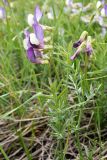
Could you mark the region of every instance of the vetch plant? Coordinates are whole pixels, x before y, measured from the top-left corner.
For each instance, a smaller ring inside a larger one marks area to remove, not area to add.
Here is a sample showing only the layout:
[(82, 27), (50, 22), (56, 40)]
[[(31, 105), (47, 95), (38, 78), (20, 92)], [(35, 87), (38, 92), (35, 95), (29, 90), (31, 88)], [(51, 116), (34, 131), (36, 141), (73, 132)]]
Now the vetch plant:
[(92, 54), (93, 50), (92, 45), (92, 41), (91, 36), (88, 36), (88, 32), (86, 31), (84, 31), (81, 35), (78, 41), (74, 42), (73, 47), (76, 48), (77, 48), (77, 49), (73, 56), (72, 55), (70, 59), (73, 60), (82, 52), (84, 52), (88, 55), (86, 56), (90, 56)]
[(53, 49), (51, 45), (45, 45), (45, 41), (47, 43), (50, 41), (51, 37), (45, 37), (44, 35), (44, 31), (47, 30), (52, 30), (52, 28), (48, 26), (41, 25), (39, 22), (43, 15), (43, 14), (40, 9), (39, 6), (36, 6), (34, 13), (34, 15), (30, 14), (28, 16), (28, 23), (31, 28), (32, 26), (33, 31), (31, 34), (28, 29), (25, 29), (24, 32), (25, 37), (23, 41), (24, 47), (27, 53), (27, 56), (29, 60), (33, 63), (39, 64), (43, 64), (48, 63), (48, 56), (43, 54), (45, 50)]
[(73, 43), (73, 47), (76, 48), (80, 46), (83, 41), (85, 41), (86, 37), (87, 39), (88, 32), (86, 31), (84, 31), (81, 35), (78, 41), (77, 41)]
[(96, 23), (100, 25), (102, 30), (102, 31), (101, 35), (104, 36), (105, 36), (106, 32), (107, 23), (106, 19), (107, 17), (107, 5), (105, 1), (103, 0), (101, 1), (97, 1), (96, 6), (93, 11), (93, 14), (91, 11), (91, 14), (89, 13), (84, 16), (81, 16), (81, 19), (84, 23), (89, 24), (91, 22), (92, 23)]
[(102, 17), (106, 17), (107, 15), (107, 5), (104, 0), (100, 1), (98, 1), (96, 5), (96, 8), (99, 9), (100, 12)]

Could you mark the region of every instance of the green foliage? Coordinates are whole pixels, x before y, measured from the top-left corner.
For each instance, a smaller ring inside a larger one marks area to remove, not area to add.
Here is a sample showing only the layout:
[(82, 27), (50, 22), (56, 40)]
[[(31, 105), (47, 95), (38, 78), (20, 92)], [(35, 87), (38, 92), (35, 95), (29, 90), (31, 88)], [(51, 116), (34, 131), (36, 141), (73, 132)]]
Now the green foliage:
[[(92, 134), (91, 132), (98, 134), (98, 144), (101, 145), (101, 131), (106, 127), (107, 119), (107, 71), (107, 48), (106, 41), (107, 35), (102, 39), (100, 34), (98, 26), (94, 27), (93, 26), (87, 27), (80, 21), (80, 17), (76, 17), (75, 19), (71, 19), (67, 14), (63, 13), (64, 0), (58, 1), (46, 0), (45, 2), (41, 0), (35, 2), (42, 6), (45, 3), (53, 9), (54, 14), (58, 13), (58, 17), (53, 21), (48, 19), (45, 12), (44, 15), (43, 22), (48, 25), (55, 27), (53, 34), (53, 51), (50, 51), (49, 55), (50, 59), (49, 64), (41, 65), (36, 65), (32, 64), (27, 60), (25, 51), (23, 48), (23, 35), (22, 31), (27, 24), (26, 22), (27, 14), (34, 11), (34, 5), (36, 5), (34, 0), (30, 1), (22, 0), (14, 1), (14, 9), (6, 8), (7, 13), (10, 18), (6, 23), (0, 22), (0, 92), (0, 119), (13, 119), (17, 116), (20, 118), (25, 116), (29, 113), (30, 109), (36, 110), (36, 109), (40, 111), (41, 115), (48, 115), (50, 119), (48, 125), (51, 129), (51, 133), (58, 143), (56, 150), (54, 151), (56, 159), (60, 160), (65, 160), (65, 154), (68, 143), (67, 138), (69, 139), (69, 135), (72, 134), (75, 136), (75, 144), (79, 151), (80, 159), (85, 159), (81, 149), (81, 144), (79, 134), (84, 124), (88, 127), (90, 123), (94, 124), (94, 130), (87, 131), (85, 136), (91, 139), (87, 134)], [(83, 55), (79, 56), (75, 61), (70, 61), (70, 56), (73, 54), (72, 43), (79, 38), (80, 34), (86, 29), (95, 39), (94, 48), (94, 52), (88, 63), (86, 68), (86, 60)], [(28, 149), (24, 142), (21, 132), (19, 138), (21, 145), (24, 149), (29, 159), (33, 159), (32, 158)], [(91, 160), (93, 150), (97, 142), (93, 142), (93, 148), (86, 148), (88, 160)], [(9, 159), (1, 146), (0, 149), (6, 160)], [(59, 29), (64, 29), (64, 35), (59, 34)]]

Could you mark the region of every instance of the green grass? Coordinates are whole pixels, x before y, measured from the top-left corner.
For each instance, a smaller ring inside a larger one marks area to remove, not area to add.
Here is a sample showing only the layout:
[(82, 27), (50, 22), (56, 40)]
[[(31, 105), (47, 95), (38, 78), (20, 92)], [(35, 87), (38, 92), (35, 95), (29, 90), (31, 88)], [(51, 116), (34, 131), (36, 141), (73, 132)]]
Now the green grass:
[[(19, 0), (14, 2), (14, 8), (12, 9), (6, 6), (7, 14), (10, 18), (6, 22), (0, 21), (0, 116), (1, 122), (4, 121), (12, 123), (15, 123), (8, 128), (17, 138), (16, 146), (11, 144), (8, 148), (0, 142), (1, 143), (0, 148), (2, 155), (7, 160), (13, 158), (8, 158), (12, 153), (12, 148), (17, 150), (20, 149), (24, 155), (29, 160), (37, 158), (35, 155), (32, 155), (33, 151), (30, 146), (34, 145), (36, 137), (38, 138), (38, 127), (40, 123), (46, 124), (41, 118), (48, 117), (46, 125), (49, 129), (49, 133), (51, 136), (55, 146), (52, 150), (54, 160), (65, 160), (69, 157), (68, 148), (74, 148), (74, 159), (86, 160), (92, 160), (99, 155), (98, 159), (104, 159), (107, 153), (102, 154), (106, 150), (107, 140), (105, 132), (107, 131), (107, 76), (107, 40), (106, 42), (107, 34), (103, 39), (100, 34), (100, 27), (96, 25), (91, 24), (88, 26), (81, 22), (78, 15), (74, 20), (68, 15), (63, 12), (64, 0), (58, 1), (47, 0), (45, 1), (39, 0), (35, 1), (33, 0)], [(49, 58), (50, 56), (49, 64), (39, 65), (31, 64), (26, 57), (26, 52), (23, 47), (23, 36), (22, 31), (27, 25), (26, 19), (28, 13), (33, 13), (35, 4), (40, 4), (42, 10), (44, 4), (52, 7), (55, 17), (58, 12), (58, 18), (56, 18), (52, 21), (47, 19), (45, 11), (42, 23), (54, 27), (54, 32), (49, 33), (52, 37), (53, 50), (49, 51)], [(84, 30), (88, 30), (89, 34), (96, 40), (93, 45), (94, 51), (87, 65), (87, 68), (84, 68), (85, 63), (85, 57), (82, 53), (74, 62), (70, 61), (70, 56), (75, 52), (72, 48), (72, 43), (78, 39)], [(62, 28), (64, 28), (64, 35), (60, 35), (58, 31)], [(36, 124), (36, 120), (31, 120), (36, 117), (41, 119)], [(29, 136), (30, 143), (25, 142)], [(15, 41), (11, 40), (16, 36)], [(25, 133), (27, 134), (26, 138), (24, 137)], [(22, 122), (24, 118), (26, 122)], [(2, 135), (1, 133), (0, 139), (2, 139)], [(44, 133), (44, 126), (42, 129)], [(2, 140), (6, 143), (5, 139)], [(70, 159), (73, 159), (72, 155)], [(71, 146), (69, 146), (71, 141)]]

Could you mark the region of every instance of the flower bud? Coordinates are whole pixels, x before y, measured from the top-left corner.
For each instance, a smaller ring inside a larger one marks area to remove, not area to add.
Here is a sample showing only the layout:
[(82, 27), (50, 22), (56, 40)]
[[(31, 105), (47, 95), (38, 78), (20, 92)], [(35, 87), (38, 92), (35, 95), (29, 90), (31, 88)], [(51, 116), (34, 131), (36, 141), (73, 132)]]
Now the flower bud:
[(87, 39), (86, 46), (86, 50), (85, 50), (88, 56), (90, 56), (91, 55), (93, 51), (92, 44), (91, 45), (92, 41), (91, 36), (88, 36)]
[(79, 47), (82, 43), (82, 42), (86, 40), (88, 33), (87, 31), (84, 31), (81, 35), (79, 40), (73, 44), (74, 49), (75, 48)]
[(80, 54), (80, 51), (81, 53), (86, 46), (86, 41), (84, 41), (78, 48), (76, 52), (75, 52), (73, 56), (72, 55), (70, 59), (73, 60)]

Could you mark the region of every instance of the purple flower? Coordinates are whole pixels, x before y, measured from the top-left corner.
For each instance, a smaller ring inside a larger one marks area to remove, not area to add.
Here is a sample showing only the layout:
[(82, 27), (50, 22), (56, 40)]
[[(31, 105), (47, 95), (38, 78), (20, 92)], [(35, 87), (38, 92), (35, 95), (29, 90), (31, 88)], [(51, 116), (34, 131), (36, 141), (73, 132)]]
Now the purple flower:
[(34, 15), (33, 14), (29, 14), (27, 19), (29, 26), (33, 26), (34, 22), (35, 24), (39, 23), (40, 20), (43, 14), (42, 13), (39, 7), (40, 6), (36, 6), (35, 8)]
[(4, 20), (6, 17), (6, 12), (4, 8), (2, 7), (0, 7), (0, 19)]
[(44, 49), (44, 33), (43, 29), (39, 23), (40, 20), (43, 14), (42, 13), (39, 7), (40, 6), (36, 6), (34, 13), (34, 15), (30, 14), (28, 16), (28, 24), (33, 28), (34, 32), (33, 33), (29, 33), (26, 29), (24, 33), (25, 34), (25, 38), (23, 42), (24, 44), (24, 48), (25, 48), (27, 52), (27, 56), (28, 58), (32, 63), (41, 64), (44, 62), (42, 59), (43, 54), (42, 54), (41, 50)]
[(107, 17), (107, 4), (104, 5), (105, 14)]
[(79, 40), (73, 43), (73, 48), (76, 48), (80, 46), (82, 42), (82, 40)]
[(89, 57), (92, 53), (93, 51), (93, 50), (91, 42), (91, 36), (88, 36), (87, 39), (85, 52), (86, 52)]
[(85, 41), (81, 43), (81, 44), (77, 49), (73, 56), (70, 57), (71, 60), (75, 60), (76, 57), (82, 52), (86, 45), (86, 42)]
[(103, 8), (101, 10), (101, 15), (102, 17), (106, 17), (107, 15), (107, 4), (105, 4)]
[(43, 64), (44, 62), (45, 61), (41, 58), (43, 58), (43, 54), (41, 50), (45, 49), (44, 48), (44, 33), (43, 29), (39, 23), (39, 19), (40, 20), (42, 16), (42, 12), (40, 11), (39, 6), (36, 6), (34, 14), (34, 16), (30, 16), (32, 15), (29, 16), (33, 18), (33, 22), (31, 19), (30, 23), (31, 22), (30, 24), (32, 27), (34, 31), (33, 33), (29, 33), (26, 29), (24, 33), (25, 34), (25, 38), (23, 42), (24, 42), (24, 48), (25, 48), (27, 52), (27, 56), (29, 60), (33, 63), (39, 64)]
[(38, 23), (43, 15), (43, 14), (40, 9), (39, 6), (36, 6), (34, 13), (34, 22), (37, 23)]
[(92, 45), (88, 44), (90, 45), (87, 45), (86, 50), (85, 50), (88, 56), (90, 56), (92, 54), (93, 50)]
[(91, 36), (88, 36), (79, 46), (73, 56), (70, 57), (71, 60), (74, 60), (81, 52), (85, 52), (85, 55), (86, 53), (89, 57), (91, 55), (93, 51), (92, 44)]
[(44, 36), (44, 30), (48, 28), (49, 29), (51, 29), (47, 26), (44, 26), (39, 23), (40, 20), (43, 14), (42, 13), (39, 7), (40, 6), (36, 6), (34, 13), (34, 15), (30, 14), (28, 16), (28, 24), (32, 27), (33, 31), (31, 34), (26, 28), (24, 32), (25, 37), (23, 41), (23, 44), (27, 54), (28, 59), (33, 63), (40, 64), (48, 63), (47, 56), (43, 54), (43, 51), (53, 47), (46, 45), (44, 47), (44, 40), (46, 44), (46, 42)]
[(41, 47), (43, 50), (44, 46), (44, 33), (43, 28), (38, 24), (36, 23), (35, 22), (33, 26), (34, 32), (39, 42), (38, 46), (34, 46), (40, 49)]
[(24, 31), (25, 38), (23, 42), (24, 46), (24, 47), (26, 50), (28, 59), (33, 63), (40, 64), (44, 63), (43, 62), (42, 58), (42, 54), (40, 50), (39, 51), (40, 47), (39, 49), (38, 44), (37, 45), (35, 44), (30, 43), (33, 42), (36, 38), (35, 34), (33, 33), (29, 33), (29, 31), (27, 30)]
[(87, 37), (88, 33), (87, 31), (84, 31), (81, 35), (79, 40), (73, 43), (73, 47), (75, 48), (79, 47), (82, 43)]

